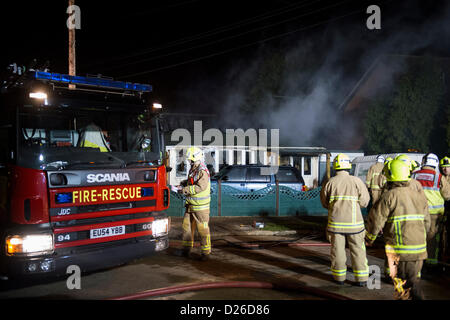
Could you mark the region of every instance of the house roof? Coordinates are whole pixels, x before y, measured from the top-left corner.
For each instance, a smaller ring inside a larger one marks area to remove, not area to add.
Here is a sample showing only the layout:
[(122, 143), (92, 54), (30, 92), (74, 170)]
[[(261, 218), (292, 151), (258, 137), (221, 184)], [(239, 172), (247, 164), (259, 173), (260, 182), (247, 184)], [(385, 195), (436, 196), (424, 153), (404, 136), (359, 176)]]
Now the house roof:
[[(351, 144), (345, 147), (349, 149), (361, 149), (364, 143), (363, 126), (363, 119), (368, 108), (370, 100), (384, 89), (391, 87), (393, 79), (397, 73), (401, 72), (406, 64), (416, 60), (431, 59), (439, 61), (443, 69), (444, 75), (450, 75), (450, 58), (446, 57), (431, 57), (407, 55), (397, 55), (392, 54), (379, 56), (368, 68), (339, 106), (338, 109), (343, 113), (345, 118), (350, 119), (356, 128), (354, 136), (351, 140)], [(446, 83), (450, 87), (450, 80)]]

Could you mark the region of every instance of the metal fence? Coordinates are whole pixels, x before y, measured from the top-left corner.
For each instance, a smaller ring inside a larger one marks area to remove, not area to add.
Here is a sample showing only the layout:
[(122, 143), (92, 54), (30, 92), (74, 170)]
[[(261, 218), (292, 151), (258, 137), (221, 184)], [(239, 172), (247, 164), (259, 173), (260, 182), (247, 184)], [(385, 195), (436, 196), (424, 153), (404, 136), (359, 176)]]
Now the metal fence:
[[(300, 192), (284, 186), (269, 186), (259, 190), (250, 192), (242, 191), (232, 187), (215, 183), (211, 183), (211, 193), (210, 216), (303, 216), (325, 216), (329, 213), (323, 208), (320, 202), (320, 187), (308, 191)], [(166, 212), (169, 216), (180, 217), (184, 216), (184, 199), (182, 195), (172, 192), (171, 191), (170, 206)]]

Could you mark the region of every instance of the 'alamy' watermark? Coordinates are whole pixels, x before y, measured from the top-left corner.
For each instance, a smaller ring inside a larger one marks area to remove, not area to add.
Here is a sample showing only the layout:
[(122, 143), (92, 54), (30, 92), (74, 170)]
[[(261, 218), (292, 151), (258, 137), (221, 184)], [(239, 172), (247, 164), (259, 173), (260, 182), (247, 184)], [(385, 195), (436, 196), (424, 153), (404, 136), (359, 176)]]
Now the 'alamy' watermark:
[(369, 268), (369, 275), (367, 283), (367, 288), (371, 290), (376, 289), (381, 289), (381, 271), (379, 266), (377, 265), (370, 265)]
[(371, 5), (367, 8), (366, 13), (368, 14), (372, 14), (367, 18), (366, 23), (366, 25), (369, 30), (380, 29), (381, 29), (381, 10), (379, 6), (375, 5)]
[(71, 5), (67, 7), (66, 13), (70, 15), (69, 16), (66, 23), (68, 29), (70, 30), (77, 29), (81, 29), (81, 10), (79, 6), (75, 5)]
[(69, 265), (66, 270), (66, 274), (70, 274), (71, 275), (67, 278), (66, 285), (69, 290), (71, 290), (75, 289), (80, 290), (81, 288), (81, 270), (79, 266), (77, 265)]
[[(268, 129), (248, 129), (245, 131), (242, 129), (225, 129), (225, 137), (223, 131), (215, 128), (211, 128), (203, 132), (202, 121), (194, 121), (194, 126), (193, 139), (190, 130), (181, 128), (174, 130), (171, 135), (171, 142), (178, 142), (176, 146), (180, 148), (193, 145), (199, 147), (215, 147), (220, 150), (225, 148), (242, 147), (244, 146), (258, 150), (257, 155), (256, 163), (263, 163), (269, 149), (272, 158), (278, 160), (274, 161), (270, 161), (269, 166), (261, 168), (261, 175), (267, 175), (276, 174), (278, 170), (279, 138), (279, 129), (270, 129), (270, 145), (268, 144), (269, 134)], [(227, 159), (221, 159), (221, 164), (230, 163), (229, 155), (227, 153)], [(204, 146), (204, 142), (210, 143)]]

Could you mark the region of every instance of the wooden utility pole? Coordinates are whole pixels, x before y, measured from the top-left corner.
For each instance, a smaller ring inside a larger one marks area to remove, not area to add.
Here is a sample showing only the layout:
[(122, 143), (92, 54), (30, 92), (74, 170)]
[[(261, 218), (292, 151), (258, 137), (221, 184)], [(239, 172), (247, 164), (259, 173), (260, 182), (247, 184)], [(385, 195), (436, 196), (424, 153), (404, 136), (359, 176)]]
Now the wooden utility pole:
[[(75, 48), (76, 41), (75, 36), (76, 28), (72, 27), (68, 28), (69, 32), (69, 61), (68, 59), (69, 67), (69, 75), (74, 76), (76, 75), (76, 46)], [(74, 5), (75, 5), (75, 0), (69, 0), (69, 8)], [(69, 85), (70, 90), (71, 89), (75, 89), (75, 85)], [(77, 13), (73, 12), (73, 16)]]
[(327, 182), (331, 177), (331, 155), (332, 154), (328, 153), (326, 155), (326, 176)]

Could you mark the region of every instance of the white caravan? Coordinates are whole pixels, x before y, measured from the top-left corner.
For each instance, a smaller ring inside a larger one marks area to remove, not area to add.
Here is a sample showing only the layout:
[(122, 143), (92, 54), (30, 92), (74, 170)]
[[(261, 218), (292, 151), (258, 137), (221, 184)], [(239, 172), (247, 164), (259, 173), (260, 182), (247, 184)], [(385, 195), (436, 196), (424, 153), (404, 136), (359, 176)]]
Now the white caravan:
[[(351, 173), (361, 179), (365, 184), (367, 174), (369, 169), (372, 165), (376, 163), (376, 159), (378, 155), (372, 155), (368, 156), (362, 156), (354, 158), (352, 162), (352, 171)], [(401, 154), (407, 155), (410, 159), (416, 161), (420, 166), (422, 159), (425, 154), (423, 153), (391, 153), (389, 154), (382, 154), (385, 158), (390, 157), (394, 159), (397, 156)]]

